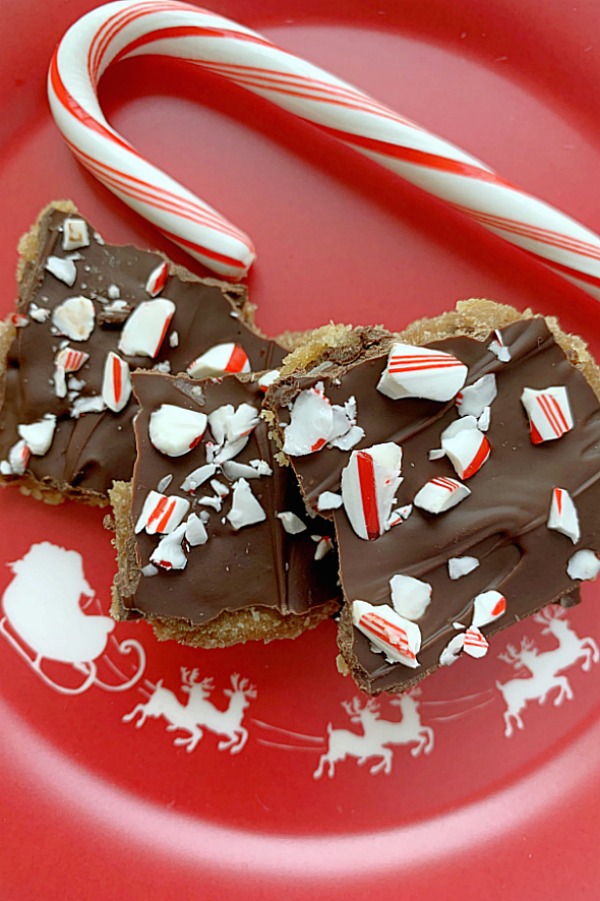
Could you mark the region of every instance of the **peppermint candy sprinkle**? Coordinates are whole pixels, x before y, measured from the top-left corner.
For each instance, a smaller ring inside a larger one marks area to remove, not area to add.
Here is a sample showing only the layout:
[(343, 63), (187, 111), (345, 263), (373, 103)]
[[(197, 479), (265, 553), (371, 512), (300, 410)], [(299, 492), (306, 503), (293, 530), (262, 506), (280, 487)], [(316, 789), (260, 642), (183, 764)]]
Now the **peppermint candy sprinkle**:
[(477, 428), (477, 421), (474, 416), (468, 415), (454, 422), (443, 431), (441, 437), (441, 445), (445, 454), (450, 460), (459, 478), (467, 480), (477, 473), (490, 456), (491, 448), (488, 438)]
[(140, 303), (129, 316), (122, 330), (118, 346), (119, 351), (126, 356), (146, 356), (154, 359), (158, 354), (168, 330), (175, 311), (175, 303), (165, 298), (157, 299)]
[(286, 533), (293, 535), (301, 533), (307, 530), (306, 524), (294, 513), (290, 511), (285, 511), (277, 513), (277, 517), (280, 521)]
[(189, 410), (172, 404), (163, 404), (150, 415), (149, 426), (149, 435), (151, 443), (159, 452), (172, 457), (181, 457), (198, 445), (206, 430), (208, 418), (205, 413)]
[(465, 638), (465, 633), (462, 632), (452, 637), (441, 653), (439, 659), (439, 664), (442, 666), (449, 666), (456, 662), (463, 650)]
[(266, 520), (266, 514), (260, 503), (254, 496), (250, 485), (245, 479), (241, 478), (235, 484), (233, 488), (232, 502), (230, 510), (226, 517), (232, 526), (236, 531), (244, 527), (252, 525)]
[(65, 335), (70, 339), (76, 341), (86, 341), (90, 336), (94, 328), (95, 320), (95, 309), (91, 299), (81, 296), (66, 299), (54, 309), (52, 316), (52, 322), (59, 333)]
[(175, 496), (167, 496), (151, 489), (147, 496), (134, 530), (136, 534), (145, 529), (148, 534), (154, 534), (159, 533), (168, 534), (174, 531), (180, 524), (188, 512), (190, 505), (188, 500)]
[(436, 477), (425, 484), (419, 491), (414, 499), (414, 504), (422, 509), (434, 514), (445, 512), (458, 504), (471, 494), (470, 489), (455, 479), (444, 477)]
[(597, 576), (600, 571), (600, 561), (596, 553), (589, 549), (585, 549), (576, 552), (569, 560), (567, 566), (567, 573), (570, 579), (582, 581), (593, 581)]
[(488, 590), (476, 596), (473, 603), (473, 613), (471, 626), (475, 628), (480, 628), (493, 622), (502, 616), (506, 613), (507, 605), (506, 598), (499, 592), (495, 590)]
[(563, 386), (554, 386), (541, 390), (526, 388), (522, 392), (521, 399), (529, 419), (531, 440), (534, 445), (551, 440), (557, 440), (573, 428), (574, 423), (570, 406), (567, 389)]
[(494, 374), (487, 374), (478, 379), (471, 385), (466, 387), (457, 394), (456, 401), (456, 405), (460, 416), (465, 416), (470, 415), (476, 418), (480, 417), (484, 412), (490, 406), (497, 396), (497, 389), (496, 378)]
[(205, 525), (199, 516), (192, 512), (188, 517), (185, 523), (184, 537), (188, 544), (192, 547), (203, 545), (208, 541), (208, 534)]
[(55, 369), (54, 380), (55, 392), (58, 397), (65, 397), (67, 393), (65, 374), (78, 371), (85, 363), (89, 358), (89, 354), (79, 350), (66, 347), (58, 351), (54, 361)]
[(216, 464), (210, 463), (209, 464), (205, 464), (195, 469), (187, 475), (180, 487), (184, 491), (193, 492), (205, 482), (208, 481), (217, 471)]
[(173, 570), (183, 570), (187, 564), (187, 559), (182, 547), (182, 542), (186, 534), (187, 525), (184, 522), (169, 534), (164, 535), (160, 540), (157, 546), (150, 556), (150, 562), (168, 571)]
[(569, 538), (575, 544), (580, 540), (580, 530), (579, 519), (576, 507), (572, 498), (568, 491), (559, 487), (555, 487), (552, 492), (550, 511), (547, 526), (550, 529), (558, 531)]
[(415, 578), (400, 574), (396, 574), (390, 581), (390, 586), (393, 609), (402, 616), (412, 621), (420, 619), (424, 614), (431, 602), (432, 588), (430, 584)]
[(242, 346), (234, 343), (224, 343), (213, 347), (192, 361), (187, 368), (187, 373), (190, 377), (199, 379), (203, 378), (220, 376), (227, 373), (249, 373), (251, 369), (250, 362), (247, 354)]
[(62, 246), (64, 250), (70, 251), (89, 246), (90, 242), (88, 226), (84, 219), (74, 217), (69, 217), (63, 221), (63, 231)]
[(464, 634), (463, 649), (465, 653), (474, 658), (478, 659), (484, 657), (487, 653), (489, 646), (488, 641), (479, 629), (474, 626), (470, 626)]
[(291, 456), (302, 456), (317, 452), (328, 446), (347, 451), (356, 445), (364, 436), (364, 430), (356, 424), (357, 411), (355, 398), (351, 397), (342, 405), (332, 405), (324, 390), (323, 382), (318, 382), (315, 386), (300, 392), (293, 404), (289, 423), (285, 428), (283, 451)]
[(167, 262), (163, 262), (154, 268), (148, 277), (145, 287), (146, 292), (153, 298), (157, 296), (163, 289), (166, 283), (169, 273), (169, 268)]
[(467, 575), (479, 567), (480, 561), (475, 556), (462, 556), (449, 558), (447, 565), (448, 565), (449, 578), (452, 580), (456, 580)]
[(10, 448), (8, 454), (8, 460), (1, 461), (0, 466), (0, 473), (3, 475), (23, 475), (26, 471), (30, 459), (31, 453), (29, 448), (25, 440), (21, 439)]
[(127, 404), (131, 395), (132, 389), (129, 367), (117, 354), (111, 351), (106, 355), (102, 386), (102, 397), (107, 407), (112, 411), (116, 413), (120, 412)]
[(453, 355), (427, 347), (420, 347), (396, 343), (391, 347), (387, 363), (376, 389), (393, 400), (404, 398), (420, 398), (443, 402), (451, 400), (464, 386), (469, 369)]
[(398, 662), (411, 668), (416, 668), (420, 665), (417, 659), (421, 644), (421, 632), (419, 626), (398, 614), (388, 605), (381, 605), (375, 606), (365, 601), (355, 600), (352, 605), (352, 617), (354, 626), (360, 630), (378, 649), (382, 650), (389, 662)]
[(44, 268), (56, 278), (61, 281), (69, 287), (72, 287), (75, 282), (77, 274), (77, 270), (73, 260), (50, 255), (47, 259)]
[(402, 480), (400, 476), (402, 451), (398, 445), (389, 442), (352, 452), (348, 465), (341, 472), (341, 492), (345, 510), (352, 527), (358, 536), (366, 540), (376, 539), (385, 532), (395, 498), (395, 494)]
[(512, 357), (510, 351), (504, 342), (503, 336), (499, 330), (494, 330), (495, 337), (488, 346), (488, 350), (495, 355), (500, 362), (505, 363), (509, 363)]
[(53, 414), (46, 414), (43, 418), (33, 423), (26, 425), (19, 425), (17, 430), (19, 435), (26, 443), (27, 447), (31, 454), (38, 456), (42, 456), (46, 454), (50, 448), (52, 443), (56, 427), (56, 416)]

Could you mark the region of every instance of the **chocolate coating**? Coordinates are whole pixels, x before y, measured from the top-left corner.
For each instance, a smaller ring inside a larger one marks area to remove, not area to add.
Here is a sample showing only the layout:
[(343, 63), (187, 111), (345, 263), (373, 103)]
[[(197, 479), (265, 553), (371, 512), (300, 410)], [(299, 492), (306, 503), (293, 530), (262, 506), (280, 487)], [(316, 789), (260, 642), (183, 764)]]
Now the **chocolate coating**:
[[(513, 323), (501, 331), (513, 358), (504, 364), (486, 349), (489, 341), (479, 342), (466, 337), (450, 338), (430, 345), (455, 355), (469, 366), (468, 385), (487, 373), (496, 373), (498, 396), (491, 406), (491, 424), (487, 435), (492, 447), (490, 458), (467, 483), (472, 494), (456, 507), (436, 516), (415, 507), (408, 519), (372, 541), (363, 541), (354, 532), (342, 508), (334, 514), (339, 549), (341, 578), (346, 601), (358, 599), (375, 604), (390, 603), (389, 579), (395, 574), (407, 574), (432, 584), (432, 603), (418, 623), (423, 637), (418, 671), (386, 662), (383, 656), (372, 651), (368, 639), (354, 627), (350, 665), (369, 691), (401, 690), (437, 665), (441, 651), (456, 633), (452, 622), (470, 624), (473, 598), (479, 593), (494, 588), (507, 597), (507, 614), (482, 630), (487, 637), (553, 601), (577, 602), (579, 584), (566, 575), (567, 560), (579, 549), (600, 549), (600, 409), (598, 399), (582, 374), (566, 358), (541, 317)], [(397, 493), (398, 506), (409, 504), (426, 481), (437, 476), (457, 477), (448, 458), (429, 462), (428, 450), (440, 447), (440, 433), (457, 418), (455, 405), (418, 400), (391, 400), (375, 389), (387, 358), (384, 354), (344, 370), (337, 385), (330, 376), (321, 377), (331, 402), (341, 404), (354, 394), (358, 405), (358, 423), (366, 432), (358, 448), (392, 440), (403, 448), (402, 483)], [(520, 399), (524, 387), (540, 389), (554, 385), (566, 385), (576, 426), (560, 439), (533, 446), (526, 415)], [(326, 449), (314, 455), (292, 459), (311, 507), (323, 490), (339, 490), (341, 470), (350, 458), (348, 453)], [(580, 515), (581, 537), (575, 546), (568, 537), (546, 527), (553, 487), (568, 489)], [(481, 566), (456, 582), (449, 579), (447, 561), (452, 556), (475, 555)], [(297, 379), (296, 391), (307, 387), (318, 379)], [(278, 411), (285, 421), (287, 410)]]
[[(114, 480), (130, 480), (135, 452), (132, 422), (137, 406), (132, 399), (122, 412), (87, 413), (76, 420), (70, 416), (71, 401), (56, 396), (52, 382), (55, 356), (65, 336), (58, 336), (49, 319), (43, 324), (32, 319), (26, 327), (19, 328), (8, 354), (5, 397), (0, 416), (0, 459), (6, 458), (9, 448), (18, 440), (17, 426), (35, 421), (50, 412), (59, 417), (52, 446), (44, 456), (31, 456), (28, 470), (38, 480), (61, 491), (71, 489), (105, 496)], [(50, 312), (67, 298), (82, 295), (92, 299), (96, 315), (95, 327), (87, 342), (68, 342), (72, 348), (88, 352), (91, 358), (74, 376), (86, 382), (79, 396), (100, 395), (106, 353), (117, 350), (122, 321), (106, 316), (109, 286), (117, 285), (120, 297), (131, 308), (151, 299), (144, 288), (149, 274), (164, 260), (159, 255), (130, 247), (116, 247), (98, 242), (90, 225), (91, 244), (76, 251), (77, 278), (71, 288), (44, 269), (48, 256), (69, 257), (62, 247), (62, 225), (67, 214), (53, 208), (42, 220), (40, 229), (37, 258), (30, 266), (21, 284), (17, 310), (27, 316), (32, 302)], [(245, 324), (246, 313), (241, 309), (246, 298), (245, 289), (211, 280), (202, 281), (180, 269), (172, 271), (160, 296), (172, 300), (177, 308), (168, 330), (178, 334), (179, 346), (171, 347), (167, 336), (157, 357), (126, 357), (131, 369), (148, 368), (168, 361), (172, 372), (182, 372), (193, 359), (216, 344), (235, 341), (243, 346), (255, 371), (277, 367), (286, 351), (275, 342), (262, 337)]]
[[(165, 494), (185, 497), (193, 501), (190, 512), (209, 511), (208, 543), (189, 549), (187, 567), (181, 571), (160, 571), (152, 577), (141, 576), (134, 598), (120, 598), (132, 617), (145, 615), (184, 619), (192, 624), (202, 625), (216, 618), (221, 612), (241, 610), (250, 606), (276, 609), (283, 614), (303, 614), (338, 597), (336, 556), (333, 552), (316, 562), (314, 534), (332, 534), (332, 527), (322, 520), (309, 522), (295, 477), (290, 467), (280, 467), (275, 460), (264, 420), (255, 428), (247, 445), (234, 459), (241, 464), (261, 458), (271, 466), (274, 474), (250, 480), (251, 490), (267, 514), (266, 521), (236, 530), (224, 518), (230, 508), (231, 494), (225, 498), (221, 512), (197, 503), (199, 497), (215, 494), (207, 481), (191, 495), (179, 487), (189, 473), (206, 462), (206, 443), (212, 439), (209, 428), (199, 445), (182, 457), (169, 457), (156, 450), (149, 439), (148, 427), (151, 414), (163, 404), (171, 404), (208, 414), (225, 404), (239, 405), (245, 402), (260, 410), (263, 395), (255, 383), (229, 376), (217, 381), (195, 382), (186, 378), (139, 372), (133, 376), (134, 388), (141, 407), (135, 426), (138, 455), (135, 466), (132, 518), (136, 522), (148, 493), (165, 475), (172, 474), (173, 478)], [(293, 511), (307, 523), (308, 530), (295, 535), (287, 534), (275, 514), (286, 510)], [(146, 565), (159, 537), (142, 532), (135, 537), (136, 554), (142, 567)], [(222, 474), (216, 477), (232, 490), (233, 486)]]

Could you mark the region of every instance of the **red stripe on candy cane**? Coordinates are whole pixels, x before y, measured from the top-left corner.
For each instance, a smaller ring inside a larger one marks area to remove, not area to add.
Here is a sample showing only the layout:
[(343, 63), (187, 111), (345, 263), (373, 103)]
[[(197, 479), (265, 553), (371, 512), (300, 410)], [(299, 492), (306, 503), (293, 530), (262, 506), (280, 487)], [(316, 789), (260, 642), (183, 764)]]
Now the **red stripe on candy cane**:
[(380, 524), (377, 506), (377, 491), (375, 477), (374, 462), (370, 454), (358, 451), (356, 455), (360, 489), (366, 529), (369, 541), (378, 538), (382, 532)]

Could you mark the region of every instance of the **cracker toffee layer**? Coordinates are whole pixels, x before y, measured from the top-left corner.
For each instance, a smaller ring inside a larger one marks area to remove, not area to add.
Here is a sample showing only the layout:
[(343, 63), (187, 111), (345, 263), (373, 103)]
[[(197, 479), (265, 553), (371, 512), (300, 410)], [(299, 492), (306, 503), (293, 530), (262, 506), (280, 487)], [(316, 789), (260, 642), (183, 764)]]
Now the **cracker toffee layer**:
[[(267, 514), (264, 521), (235, 530), (227, 520), (235, 484), (218, 472), (215, 477), (231, 490), (219, 512), (200, 503), (202, 496), (215, 495), (208, 481), (191, 494), (179, 488), (190, 471), (206, 463), (207, 443), (213, 441), (209, 427), (198, 446), (182, 457), (169, 457), (156, 450), (149, 438), (150, 415), (165, 403), (208, 414), (225, 404), (261, 407), (263, 394), (253, 381), (232, 376), (196, 383), (184, 377), (174, 377), (153, 373), (135, 373), (133, 387), (141, 407), (135, 426), (138, 454), (134, 471), (131, 521), (136, 523), (149, 491), (155, 489), (166, 475), (174, 477), (164, 492), (191, 500), (190, 512), (211, 514), (206, 526), (208, 543), (187, 550), (187, 566), (180, 571), (158, 569), (156, 575), (144, 576), (138, 568), (146, 566), (160, 536), (139, 532), (133, 540), (137, 572), (120, 574), (117, 584), (123, 618), (180, 619), (199, 626), (209, 623), (225, 611), (234, 612), (251, 608), (276, 610), (284, 617), (301, 619), (323, 607), (324, 616), (331, 615), (338, 607), (337, 560), (334, 551), (315, 561), (315, 534), (333, 534), (331, 523), (308, 519), (293, 470), (276, 464), (264, 421), (260, 421), (243, 450), (234, 458), (236, 463), (248, 464), (252, 459), (268, 462), (273, 474), (249, 480), (252, 492)], [(285, 511), (295, 512), (308, 526), (299, 534), (287, 534), (276, 514)], [(128, 594), (127, 584), (137, 586)]]
[[(360, 599), (375, 604), (391, 604), (389, 582), (394, 574), (405, 574), (428, 582), (433, 588), (431, 604), (418, 622), (422, 635), (418, 670), (387, 662), (381, 654), (374, 653), (367, 638), (352, 625), (350, 603), (344, 608), (338, 640), (343, 656), (359, 686), (371, 692), (403, 690), (437, 667), (442, 650), (456, 633), (452, 622), (470, 623), (474, 596), (488, 589), (496, 589), (507, 598), (507, 611), (499, 620), (481, 630), (488, 637), (551, 602), (578, 603), (580, 583), (567, 576), (567, 562), (578, 549), (600, 549), (600, 412), (598, 398), (580, 371), (570, 364), (541, 317), (514, 322), (501, 331), (512, 360), (502, 363), (487, 349), (493, 335), (483, 342), (460, 336), (433, 342), (429, 346), (455, 355), (468, 366), (467, 386), (488, 372), (496, 374), (498, 395), (491, 405), (490, 458), (467, 483), (472, 495), (448, 511), (435, 516), (414, 506), (410, 517), (371, 542), (356, 536), (343, 509), (333, 513), (338, 541), (342, 587), (347, 602)], [(448, 458), (430, 461), (427, 452), (440, 446), (440, 433), (458, 417), (455, 404), (409, 399), (391, 400), (375, 389), (386, 363), (386, 353), (347, 367), (340, 367), (316, 378), (291, 378), (269, 393), (279, 421), (289, 419), (287, 405), (296, 393), (323, 380), (330, 403), (343, 404), (351, 395), (357, 399), (358, 423), (366, 433), (355, 449), (393, 440), (403, 448), (402, 481), (397, 493), (398, 506), (411, 504), (418, 490), (432, 477), (457, 477)], [(574, 419), (574, 428), (560, 439), (535, 445), (531, 441), (527, 417), (520, 399), (524, 387), (540, 389), (555, 385), (566, 385)], [(350, 455), (331, 448), (308, 456), (291, 458), (310, 508), (315, 508), (320, 492), (339, 489), (341, 472)], [(582, 535), (577, 543), (546, 526), (553, 487), (568, 489), (578, 510)], [(466, 555), (477, 557), (481, 566), (459, 580), (449, 580), (448, 558)]]
[[(18, 328), (8, 350), (3, 404), (0, 413), (0, 459), (6, 458), (10, 448), (18, 441), (17, 426), (36, 421), (49, 412), (56, 415), (58, 421), (52, 444), (45, 456), (31, 456), (27, 475), (48, 488), (74, 496), (105, 496), (113, 480), (130, 479), (135, 452), (132, 421), (137, 408), (133, 398), (121, 412), (90, 412), (73, 419), (71, 413), (74, 396), (58, 398), (53, 387), (54, 359), (59, 348), (67, 342), (52, 325), (50, 316), (42, 323), (30, 317), (31, 303), (50, 313), (67, 298), (81, 295), (91, 299), (95, 309), (95, 328), (87, 341), (68, 341), (69, 347), (89, 353), (89, 360), (74, 375), (77, 381), (85, 382), (76, 395), (80, 398), (101, 394), (103, 367), (108, 351), (116, 352), (124, 316), (105, 314), (117, 287), (119, 298), (127, 303), (127, 313), (150, 297), (145, 288), (150, 273), (164, 261), (160, 255), (130, 247), (105, 245), (89, 225), (90, 244), (71, 253), (62, 249), (63, 221), (69, 216), (80, 216), (70, 204), (62, 204), (70, 213), (51, 206), (40, 219), (35, 250), (29, 237), (28, 253), (22, 254), (17, 310), (29, 319), (27, 327)], [(177, 308), (157, 357), (124, 356), (131, 369), (167, 365), (173, 373), (182, 371), (195, 358), (217, 344), (234, 341), (244, 347), (253, 370), (259, 371), (278, 366), (286, 351), (244, 324), (249, 321), (246, 289), (209, 279), (201, 280), (185, 270), (170, 263), (170, 273), (160, 296), (173, 301)], [(49, 256), (75, 258), (77, 277), (70, 288), (44, 268)]]

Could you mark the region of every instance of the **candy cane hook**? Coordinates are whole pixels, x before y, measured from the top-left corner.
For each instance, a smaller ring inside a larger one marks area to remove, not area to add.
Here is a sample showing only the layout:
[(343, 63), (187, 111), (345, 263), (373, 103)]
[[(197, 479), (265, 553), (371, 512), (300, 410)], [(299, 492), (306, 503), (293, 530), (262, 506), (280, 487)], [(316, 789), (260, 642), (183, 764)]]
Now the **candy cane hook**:
[(347, 83), (277, 46), (261, 35), (217, 14), (183, 3), (166, 0), (128, 0), (106, 4), (86, 14), (67, 31), (53, 56), (47, 84), (53, 117), (77, 159), (120, 198), (204, 264), (223, 275), (238, 278), (245, 274), (256, 256), (250, 238), (213, 209), (144, 158), (108, 124), (98, 103), (97, 84), (108, 66), (123, 59), (148, 54), (179, 58), (218, 74), (298, 116), (442, 200), (600, 299), (600, 238), (578, 222), (499, 177), (490, 167), (448, 142), (416, 125)]

